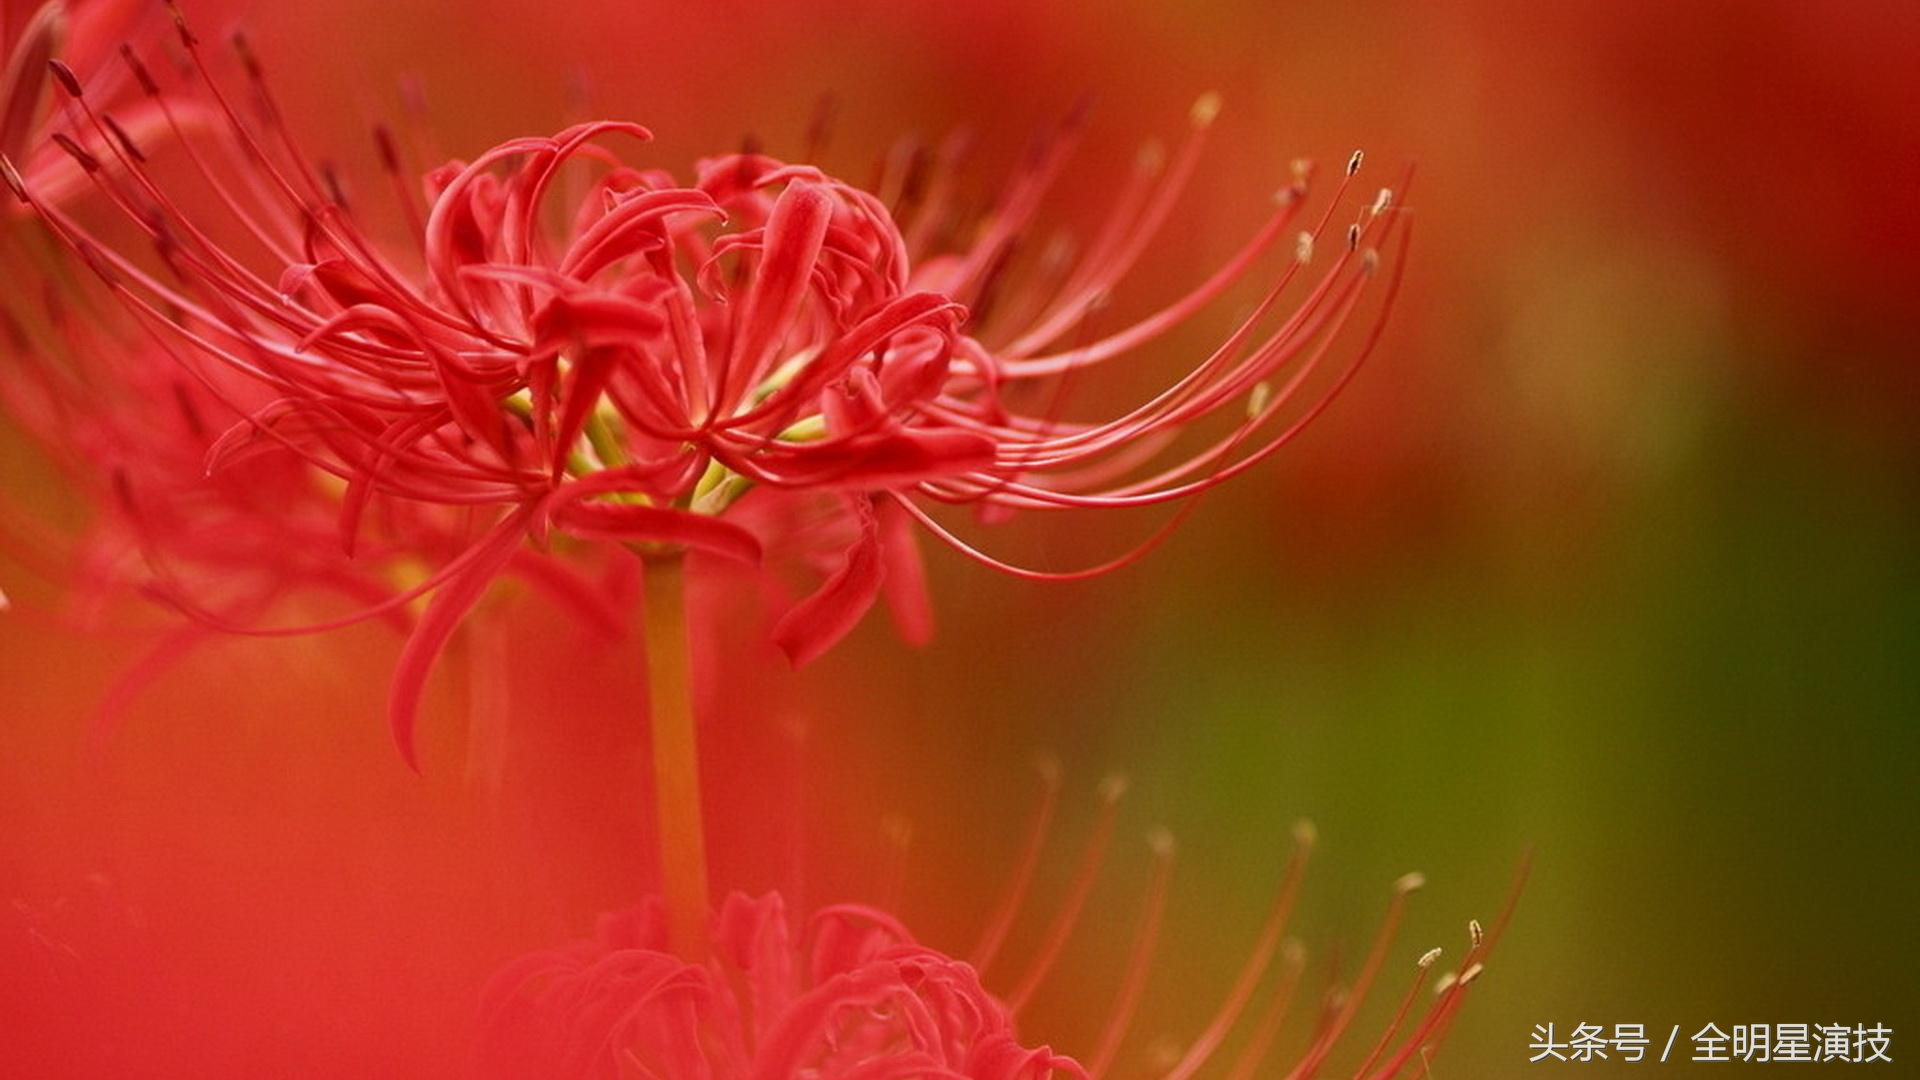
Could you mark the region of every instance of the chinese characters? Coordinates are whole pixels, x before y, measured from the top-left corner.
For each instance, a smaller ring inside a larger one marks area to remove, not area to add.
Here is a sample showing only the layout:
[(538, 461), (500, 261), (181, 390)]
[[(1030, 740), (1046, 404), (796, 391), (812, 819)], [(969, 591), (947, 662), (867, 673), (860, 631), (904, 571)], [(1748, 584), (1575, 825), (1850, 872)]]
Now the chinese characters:
[(1711, 1021), (1681, 1042), (1682, 1025), (1672, 1025), (1656, 1055), (1644, 1023), (1620, 1023), (1607, 1027), (1581, 1021), (1562, 1037), (1553, 1023), (1533, 1026), (1529, 1063), (1552, 1062), (1581, 1063), (1608, 1061), (1629, 1063), (1670, 1061), (1767, 1063), (1816, 1062), (1864, 1064), (1891, 1061), (1892, 1030), (1883, 1024), (1765, 1023), (1735, 1024), (1724, 1030)]

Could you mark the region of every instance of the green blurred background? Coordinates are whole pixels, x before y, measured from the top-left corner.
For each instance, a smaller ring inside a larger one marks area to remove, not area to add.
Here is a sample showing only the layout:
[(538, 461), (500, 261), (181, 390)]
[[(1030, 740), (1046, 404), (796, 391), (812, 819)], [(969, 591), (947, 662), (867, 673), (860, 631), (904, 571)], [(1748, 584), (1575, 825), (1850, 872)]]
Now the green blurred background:
[[(1218, 495), (1146, 565), (1085, 585), (1029, 586), (935, 554), (939, 641), (910, 651), (877, 619), (814, 669), (763, 672), (765, 707), (720, 744), (715, 802), (761, 785), (771, 746), (806, 725), (804, 807), (819, 894), (859, 893), (887, 814), (916, 822), (902, 905), (931, 942), (962, 947), (1008, 873), (1030, 801), (1032, 755), (1059, 754), (1071, 797), (1042, 894), (1058, 897), (1107, 770), (1133, 777), (1120, 844), (1061, 980), (1037, 1004), (1034, 1033), (1070, 1047), (1091, 1037), (1146, 879), (1144, 849), (1123, 841), (1165, 822), (1183, 844), (1163, 963), (1145, 1026), (1177, 1039), (1203, 1021), (1255, 930), (1300, 815), (1322, 830), (1300, 931), (1314, 953), (1360, 951), (1398, 874), (1428, 874), (1398, 956), (1464, 945), (1466, 918), (1492, 916), (1525, 849), (1539, 860), (1516, 921), (1435, 1076), (1685, 1073), (1689, 1065), (1525, 1065), (1533, 1024), (1644, 1022), (1652, 1033), (1747, 1023), (1887, 1023), (1902, 1076), (1920, 1011), (1920, 814), (1913, 776), (1920, 757), (1920, 377), (1920, 139), (1911, 74), (1920, 28), (1911, 4), (1397, 3), (709, 4), (696, 14), (655, 4), (343, 3), (203, 6), (206, 22), (240, 8), (296, 121), (364, 166), (366, 116), (390, 107), (395, 77), (420, 73), (449, 153), (560, 123), (580, 72), (591, 108), (653, 125), (666, 163), (754, 137), (792, 154), (821, 90), (843, 103), (831, 164), (858, 178), (898, 133), (972, 125), (1003, 160), (1087, 90), (1099, 101), (1078, 194), (1097, 203), (1104, 173), (1147, 134), (1175, 134), (1195, 93), (1223, 90), (1229, 109), (1174, 237), (1121, 302), (1162, 296), (1232, 250), (1296, 155), (1339, 161), (1361, 144), (1380, 183), (1415, 163), (1417, 236), (1405, 300), (1376, 362), (1294, 451)], [(59, 628), (57, 593), (8, 576), (18, 609), (0, 624), (8, 722), (0, 730), (0, 884), (45, 905), (103, 866), (141, 909), (148, 956), (187, 968), (154, 1032), (192, 1027), (196, 1002), (247, 1001), (265, 1017), (336, 1016), (336, 1055), (308, 1046), (282, 1062), (365, 1063), (368, 1075), (417, 1075), (451, 1059), (474, 975), (632, 895), (637, 879), (605, 865), (636, 849), (617, 782), (585, 783), (545, 826), (576, 866), (543, 880), (540, 904), (501, 901), (499, 827), (473, 808), (453, 765), (416, 781), (395, 762), (378, 716), (394, 639), (369, 630), (319, 642), (232, 642), (194, 659), (149, 691), (104, 767), (83, 762), (77, 727), (139, 642)], [(1030, 551), (1066, 564), (1124, 542), (1107, 521), (1018, 529)], [(515, 689), (529, 716), (594, 727), (530, 661)], [(262, 1061), (271, 1018), (252, 1034), (200, 1040), (205, 1062)], [(3, 444), (8, 489), (35, 492), (45, 472), (16, 439)], [(1164, 375), (1222, 331), (1224, 314), (1167, 345)], [(760, 860), (721, 854), (720, 870), (755, 888), (777, 877)]]

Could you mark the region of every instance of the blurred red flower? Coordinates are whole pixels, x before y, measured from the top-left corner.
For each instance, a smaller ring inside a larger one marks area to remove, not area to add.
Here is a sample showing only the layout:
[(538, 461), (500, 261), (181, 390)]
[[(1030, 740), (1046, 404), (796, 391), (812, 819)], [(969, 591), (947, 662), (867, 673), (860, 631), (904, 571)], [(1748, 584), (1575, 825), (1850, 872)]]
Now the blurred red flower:
[[(976, 947), (965, 960), (919, 944), (898, 917), (881, 907), (844, 903), (817, 911), (798, 933), (780, 895), (729, 895), (712, 918), (712, 954), (696, 964), (673, 955), (661, 906), (653, 901), (601, 919), (595, 939), (526, 955), (500, 969), (483, 995), (480, 1052), (483, 1075), (509, 1077), (705, 1076), (762, 1080), (932, 1075), (970, 1080), (1042, 1080), (1112, 1076), (1132, 1033), (1155, 965), (1173, 864), (1173, 841), (1162, 829), (1149, 836), (1154, 865), (1125, 972), (1110, 994), (1101, 1031), (1082, 1061), (1021, 1043), (1018, 1016), (1056, 969), (1106, 859), (1122, 783), (1103, 784), (1101, 817), (1074, 865), (1073, 876), (1037, 947), (1017, 960), (1023, 969), (1004, 998), (988, 992), (982, 983), (1027, 907), (1059, 794), (1059, 774), (1048, 769), (1034, 824)], [(1248, 958), (1202, 1031), (1156, 1066), (1156, 1076), (1184, 1080), (1213, 1065), (1237, 1080), (1270, 1073), (1274, 1044), (1300, 995), (1306, 950), (1286, 934), (1315, 839), (1313, 827), (1303, 822), (1269, 914), (1248, 950)], [(1428, 1068), (1512, 912), (1512, 898), (1490, 934), (1471, 923), (1471, 947), (1458, 968), (1440, 977), (1437, 995), (1422, 1018), (1406, 1022), (1441, 953), (1436, 948), (1419, 956), (1412, 983), (1384, 1031), (1369, 1043), (1354, 1075), (1365, 1080), (1389, 1080), (1411, 1068)], [(1344, 989), (1330, 989), (1312, 1038), (1287, 1076), (1314, 1076), (1342, 1041), (1385, 967), (1409, 896), (1425, 883), (1419, 874), (1397, 880), (1382, 928)], [(1255, 1013), (1248, 1008), (1268, 982), (1268, 1001)], [(1232, 1056), (1222, 1051), (1231, 1036), (1240, 1042)]]
[(713, 920), (715, 959), (704, 965), (688, 964), (667, 952), (665, 922), (653, 905), (602, 920), (598, 941), (527, 956), (497, 974), (488, 992), (482, 1050), (484, 1075), (504, 1077), (685, 1076), (845, 1078), (887, 1075), (946, 1075), (991, 1080), (1030, 1080), (1087, 1075), (1076, 1064), (1045, 1049), (1022, 1048), (1009, 1011), (983, 989), (973, 968), (915, 943), (898, 921), (876, 909), (847, 904), (817, 913), (799, 942), (778, 894), (755, 898), (729, 895)]

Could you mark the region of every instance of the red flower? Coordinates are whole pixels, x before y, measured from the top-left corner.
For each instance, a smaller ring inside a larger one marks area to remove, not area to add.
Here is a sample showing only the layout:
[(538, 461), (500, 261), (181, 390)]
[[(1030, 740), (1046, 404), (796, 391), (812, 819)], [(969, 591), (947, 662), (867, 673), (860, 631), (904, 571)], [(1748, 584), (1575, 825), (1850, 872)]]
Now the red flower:
[[(404, 656), (391, 705), (396, 732), (408, 732), (426, 673), (457, 625), (528, 541), (544, 552), (580, 540), (757, 563), (765, 553), (828, 563), (824, 582), (779, 621), (774, 638), (797, 663), (829, 649), (885, 591), (914, 637), (930, 631), (913, 525), (980, 562), (1026, 578), (1065, 579), (1107, 572), (1145, 555), (1213, 487), (1275, 453), (1333, 399), (1380, 336), (1379, 320), (1337, 361), (1331, 358), (1377, 277), (1380, 244), (1406, 245), (1405, 220), (1384, 190), (1325, 258), (1326, 270), (1289, 301), (1342, 198), (1295, 235), (1311, 169), (1301, 165), (1269, 220), (1212, 276), (1164, 308), (1109, 333), (1092, 329), (1108, 295), (1170, 219), (1219, 105), (1209, 96), (1194, 108), (1189, 137), (1166, 162), (1147, 155), (1078, 261), (1049, 256), (1030, 268), (1014, 257), (1049, 189), (1065, 181), (1078, 118), (1056, 133), (1004, 187), (993, 210), (972, 221), (955, 212), (956, 155), (923, 156), (872, 194), (813, 168), (746, 152), (700, 161), (690, 182), (625, 161), (610, 145), (648, 140), (646, 129), (620, 122), (583, 123), (548, 138), (521, 138), (427, 174), (425, 207), (401, 179), (401, 146), (383, 129), (377, 142), (410, 229), (375, 236), (282, 124), (251, 52), (239, 48), (267, 129), (251, 131), (214, 85), (192, 32), (180, 36), (237, 148), (229, 155), (203, 152), (193, 131), (182, 140), (213, 201), (253, 242), (225, 244), (148, 171), (143, 154), (66, 78), (71, 109), (111, 152), (62, 145), (157, 250), (166, 272), (152, 270), (95, 236), (16, 173), (16, 190), (194, 372), (220, 371), (255, 382), (265, 404), (233, 408), (222, 447), (288, 454), (343, 483), (337, 516), (349, 552), (374, 503), (486, 509), (494, 523), (435, 577), (439, 587)], [(935, 515), (936, 507), (973, 504), (990, 520), (1015, 511), (1138, 507), (1184, 503), (1145, 543), (1097, 566), (1060, 574), (1012, 566), (971, 546)], [(1128, 358), (1221, 296), (1278, 246), (1291, 248), (1258, 303), (1215, 350), (1146, 402), (1097, 419), (1063, 419), (1063, 390), (1082, 374)], [(181, 108), (130, 52), (129, 67), (159, 116)], [(766, 530), (748, 524), (796, 520), (784, 503), (832, 527)], [(209, 162), (246, 161), (250, 175), (221, 179)], [(1344, 194), (1361, 160), (1356, 153), (1339, 185)]]
[[(596, 939), (523, 956), (500, 969), (483, 995), (480, 1055), (484, 1075), (582, 1080), (601, 1077), (712, 1077), (716, 1080), (935, 1076), (977, 1080), (1044, 1080), (1113, 1076), (1129, 1047), (1162, 934), (1173, 855), (1172, 840), (1159, 829), (1149, 839), (1155, 862), (1126, 969), (1106, 998), (1102, 1029), (1081, 1060), (1021, 1043), (1018, 1014), (1051, 977), (1083, 914), (1111, 838), (1121, 784), (1103, 788), (1103, 813), (1044, 936), (1003, 998), (987, 992), (981, 978), (1001, 959), (1009, 931), (1025, 911), (1058, 794), (1058, 776), (1050, 770), (1031, 835), (970, 958), (962, 960), (919, 944), (895, 915), (860, 903), (826, 907), (796, 928), (778, 894), (727, 897), (712, 918), (710, 955), (696, 964), (673, 955), (658, 903), (602, 918)], [(1431, 949), (1414, 961), (1411, 983), (1385, 1029), (1370, 1041), (1342, 1048), (1362, 1005), (1387, 966), (1406, 901), (1424, 880), (1412, 873), (1396, 881), (1382, 929), (1347, 984), (1328, 987), (1313, 1037), (1285, 1075), (1300, 1080), (1322, 1071), (1337, 1050), (1360, 1080), (1385, 1080), (1429, 1067), (1512, 913), (1512, 897), (1490, 934), (1470, 923), (1470, 948), (1456, 969), (1441, 975), (1425, 1015), (1408, 1021), (1442, 951)], [(1186, 1080), (1210, 1065), (1235, 1079), (1279, 1074), (1272, 1046), (1304, 994), (1305, 949), (1285, 935), (1314, 842), (1313, 828), (1303, 823), (1268, 917), (1248, 947), (1247, 960), (1204, 1028), (1155, 1067), (1166, 1080)], [(1265, 986), (1268, 1002), (1256, 1012), (1249, 1008)], [(1231, 1056), (1221, 1050), (1231, 1037), (1240, 1045)]]
[(485, 1074), (504, 1077), (709, 1076), (761, 1080), (806, 1076), (837, 1080), (874, 1076), (946, 1076), (988, 1080), (1046, 1080), (1087, 1075), (1070, 1059), (1019, 1044), (1010, 1011), (985, 991), (972, 967), (917, 944), (897, 921), (877, 909), (847, 904), (815, 914), (798, 939), (777, 893), (753, 899), (733, 893), (713, 920), (714, 957), (705, 964), (688, 964), (667, 952), (664, 921), (654, 905), (602, 920), (599, 940), (524, 957), (498, 974), (488, 990), (482, 1050)]

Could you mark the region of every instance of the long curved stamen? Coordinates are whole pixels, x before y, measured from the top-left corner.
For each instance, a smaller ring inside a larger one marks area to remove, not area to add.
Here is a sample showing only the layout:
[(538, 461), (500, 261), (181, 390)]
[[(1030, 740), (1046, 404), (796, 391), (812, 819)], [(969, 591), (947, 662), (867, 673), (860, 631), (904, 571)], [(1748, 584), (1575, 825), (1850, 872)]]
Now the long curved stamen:
[(1421, 1056), (1423, 1071), (1430, 1067), (1431, 1058), (1462, 1004), (1466, 991), (1484, 972), (1484, 959), (1508, 928), (1531, 872), (1532, 856), (1530, 850), (1522, 859), (1492, 932), (1488, 934), (1477, 920), (1469, 923), (1470, 947), (1457, 969), (1440, 979), (1437, 1000), (1397, 1053), (1370, 1076), (1367, 1080), (1391, 1080), (1417, 1056)]
[(1305, 950), (1298, 941), (1290, 940), (1282, 944), (1280, 981), (1248, 1040), (1247, 1044), (1228, 1075), (1228, 1080), (1251, 1080), (1265, 1062), (1294, 1002), (1305, 968)]
[(1212, 1019), (1182, 1057), (1166, 1074), (1163, 1080), (1189, 1080), (1209, 1061), (1232, 1030), (1255, 992), (1278, 948), (1297, 899), (1299, 889), (1317, 834), (1311, 823), (1302, 822), (1295, 827), (1296, 848), (1290, 858), (1273, 906), (1246, 962)]
[(1288, 1080), (1308, 1080), (1316, 1074), (1341, 1036), (1351, 1024), (1371, 989), (1404, 915), (1407, 898), (1424, 885), (1424, 876), (1411, 872), (1396, 882), (1393, 899), (1375, 941), (1336, 1017), (1297, 1067), (1288, 1074)]
[[(1533, 855), (1530, 849), (1523, 857), (1492, 929), (1477, 937), (1470, 957), (1471, 963), (1468, 968), (1482, 966), (1497, 942), (1505, 933), (1510, 924), (1531, 873)], [(1457, 1002), (1455, 1007), (1439, 1024), (1429, 1040), (1430, 1056), (1437, 1053), (1450, 1031), (1461, 1007)]]
[(997, 907), (983, 929), (982, 935), (970, 957), (970, 963), (978, 970), (985, 971), (997, 956), (1024, 904), (1040, 861), (1057, 807), (1061, 784), (1061, 771), (1058, 762), (1051, 758), (1042, 758), (1037, 763), (1037, 771), (1041, 784), (1041, 791), (1015, 870)]
[(882, 834), (887, 853), (880, 874), (879, 895), (882, 907), (887, 910), (899, 910), (904, 893), (909, 861), (914, 835), (913, 823), (901, 815), (887, 815), (882, 821)]
[(1155, 950), (1161, 931), (1174, 862), (1175, 844), (1171, 833), (1164, 829), (1154, 829), (1147, 838), (1154, 861), (1152, 876), (1143, 902), (1139, 925), (1131, 947), (1125, 971), (1088, 1066), (1089, 1075), (1104, 1077), (1117, 1057), (1137, 1013), (1151, 973)]
[(1403, 996), (1391, 1020), (1370, 1051), (1353, 1074), (1352, 1080), (1365, 1080), (1367, 1073), (1386, 1051), (1401, 1028), (1425, 984), (1431, 970), (1442, 954), (1442, 949), (1434, 948), (1421, 956), (1416, 965), (1416, 976), (1408, 990)]
[(1118, 806), (1128, 784), (1123, 777), (1113, 776), (1101, 784), (1099, 817), (1078, 864), (1064, 900), (1035, 953), (1028, 970), (1008, 997), (1008, 1003), (1016, 1012), (1025, 1007), (1050, 974), (1074, 931), (1100, 872), (1117, 817)]

